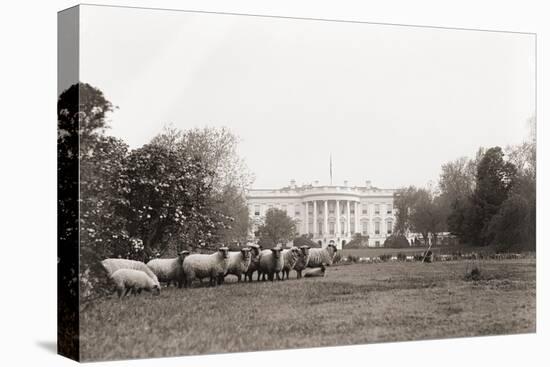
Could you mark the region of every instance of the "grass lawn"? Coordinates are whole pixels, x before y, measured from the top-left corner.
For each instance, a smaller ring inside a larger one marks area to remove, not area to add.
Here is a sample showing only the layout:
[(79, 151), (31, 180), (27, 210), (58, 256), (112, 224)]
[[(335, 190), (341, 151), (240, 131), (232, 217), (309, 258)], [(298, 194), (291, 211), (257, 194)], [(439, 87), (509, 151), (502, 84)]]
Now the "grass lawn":
[(466, 281), (464, 276), (473, 263), (469, 261), (422, 263), (389, 263), (344, 265), (329, 267), (324, 278), (304, 278), (296, 281), (294, 271), (289, 281), (279, 282), (227, 283), (217, 288), (201, 287), (186, 290), (173, 288), (164, 289), (159, 297), (146, 294), (121, 300), (115, 298), (98, 301), (81, 313), (81, 356), (83, 360), (103, 360), (292, 348), (314, 347), (423, 339), (535, 332), (535, 259), (494, 261), (488, 260), (474, 262), (481, 268), (481, 281)]

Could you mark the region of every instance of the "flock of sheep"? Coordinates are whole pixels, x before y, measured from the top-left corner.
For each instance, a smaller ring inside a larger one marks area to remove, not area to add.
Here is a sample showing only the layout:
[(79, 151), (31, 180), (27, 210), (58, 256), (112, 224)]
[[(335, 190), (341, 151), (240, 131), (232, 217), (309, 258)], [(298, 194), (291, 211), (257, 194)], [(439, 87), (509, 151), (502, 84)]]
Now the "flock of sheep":
[(146, 291), (159, 294), (161, 289), (161, 282), (187, 288), (196, 280), (208, 279), (211, 286), (222, 284), (226, 276), (231, 275), (237, 276), (238, 281), (241, 282), (244, 274), (244, 280), (252, 281), (254, 273), (257, 272), (257, 280), (280, 280), (289, 279), (291, 270), (295, 270), (299, 280), (302, 276), (302, 272), (308, 267), (303, 277), (311, 277), (324, 276), (326, 266), (331, 265), (337, 249), (332, 243), (323, 249), (304, 246), (284, 249), (280, 246), (264, 250), (256, 244), (252, 244), (238, 251), (231, 251), (226, 247), (221, 247), (215, 252), (211, 254), (192, 254), (188, 251), (181, 251), (176, 258), (160, 258), (151, 260), (147, 264), (134, 260), (111, 258), (102, 261), (102, 265), (115, 287), (119, 297), (123, 297), (131, 293), (138, 294), (142, 291)]

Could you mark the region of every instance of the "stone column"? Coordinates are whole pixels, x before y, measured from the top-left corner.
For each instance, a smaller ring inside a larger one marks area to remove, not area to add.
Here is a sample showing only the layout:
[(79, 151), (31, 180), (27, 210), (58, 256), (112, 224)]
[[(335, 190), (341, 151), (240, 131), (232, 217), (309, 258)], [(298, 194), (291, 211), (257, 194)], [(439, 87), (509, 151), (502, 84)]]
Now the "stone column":
[(360, 228), (359, 227), (360, 224), (359, 219), (360, 218), (359, 213), (359, 203), (357, 202), (355, 202), (355, 232), (361, 232)]
[(340, 217), (340, 209), (339, 200), (336, 200), (336, 235), (338, 238), (341, 234)]
[(347, 213), (347, 236), (350, 237), (351, 235), (350, 222), (351, 224), (350, 211), (350, 200), (346, 201)]
[(328, 202), (326, 199), (324, 202), (324, 234), (325, 238), (329, 233), (328, 228)]
[(307, 200), (305, 203), (305, 231), (308, 236), (309, 234), (309, 208)]
[(317, 227), (317, 201), (313, 201), (313, 230), (314, 236), (317, 236), (318, 232)]

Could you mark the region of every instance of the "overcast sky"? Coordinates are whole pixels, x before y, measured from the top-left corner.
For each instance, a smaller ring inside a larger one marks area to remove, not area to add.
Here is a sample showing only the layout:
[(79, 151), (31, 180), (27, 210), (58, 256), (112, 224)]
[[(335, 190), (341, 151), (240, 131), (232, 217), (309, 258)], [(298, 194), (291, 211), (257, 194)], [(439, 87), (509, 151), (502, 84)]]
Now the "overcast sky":
[(143, 145), (169, 124), (181, 129), (204, 126), (227, 126), (241, 138), (239, 151), (256, 177), (255, 188), (282, 187), (293, 177), (300, 185), (318, 179), (322, 183), (329, 182), (329, 154), (333, 157), (334, 183), (363, 184), (366, 179), (381, 188), (395, 188), (412, 184), (421, 186), (439, 177), (441, 164), (462, 156), (473, 156), (478, 147), (521, 143), (527, 133), (526, 120), (535, 115), (535, 39), (534, 35), (381, 25), (119, 8), (83, 6), (81, 11), (80, 80), (101, 89), (112, 103), (119, 107), (111, 116), (109, 134), (122, 138), (133, 148)]

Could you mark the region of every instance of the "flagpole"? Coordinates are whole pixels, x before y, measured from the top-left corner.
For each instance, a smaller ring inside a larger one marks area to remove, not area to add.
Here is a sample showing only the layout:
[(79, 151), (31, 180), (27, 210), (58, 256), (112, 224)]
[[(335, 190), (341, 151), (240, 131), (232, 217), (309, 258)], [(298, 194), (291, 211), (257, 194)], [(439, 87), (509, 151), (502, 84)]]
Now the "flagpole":
[(332, 186), (333, 181), (332, 166), (332, 154), (330, 154), (330, 185)]

